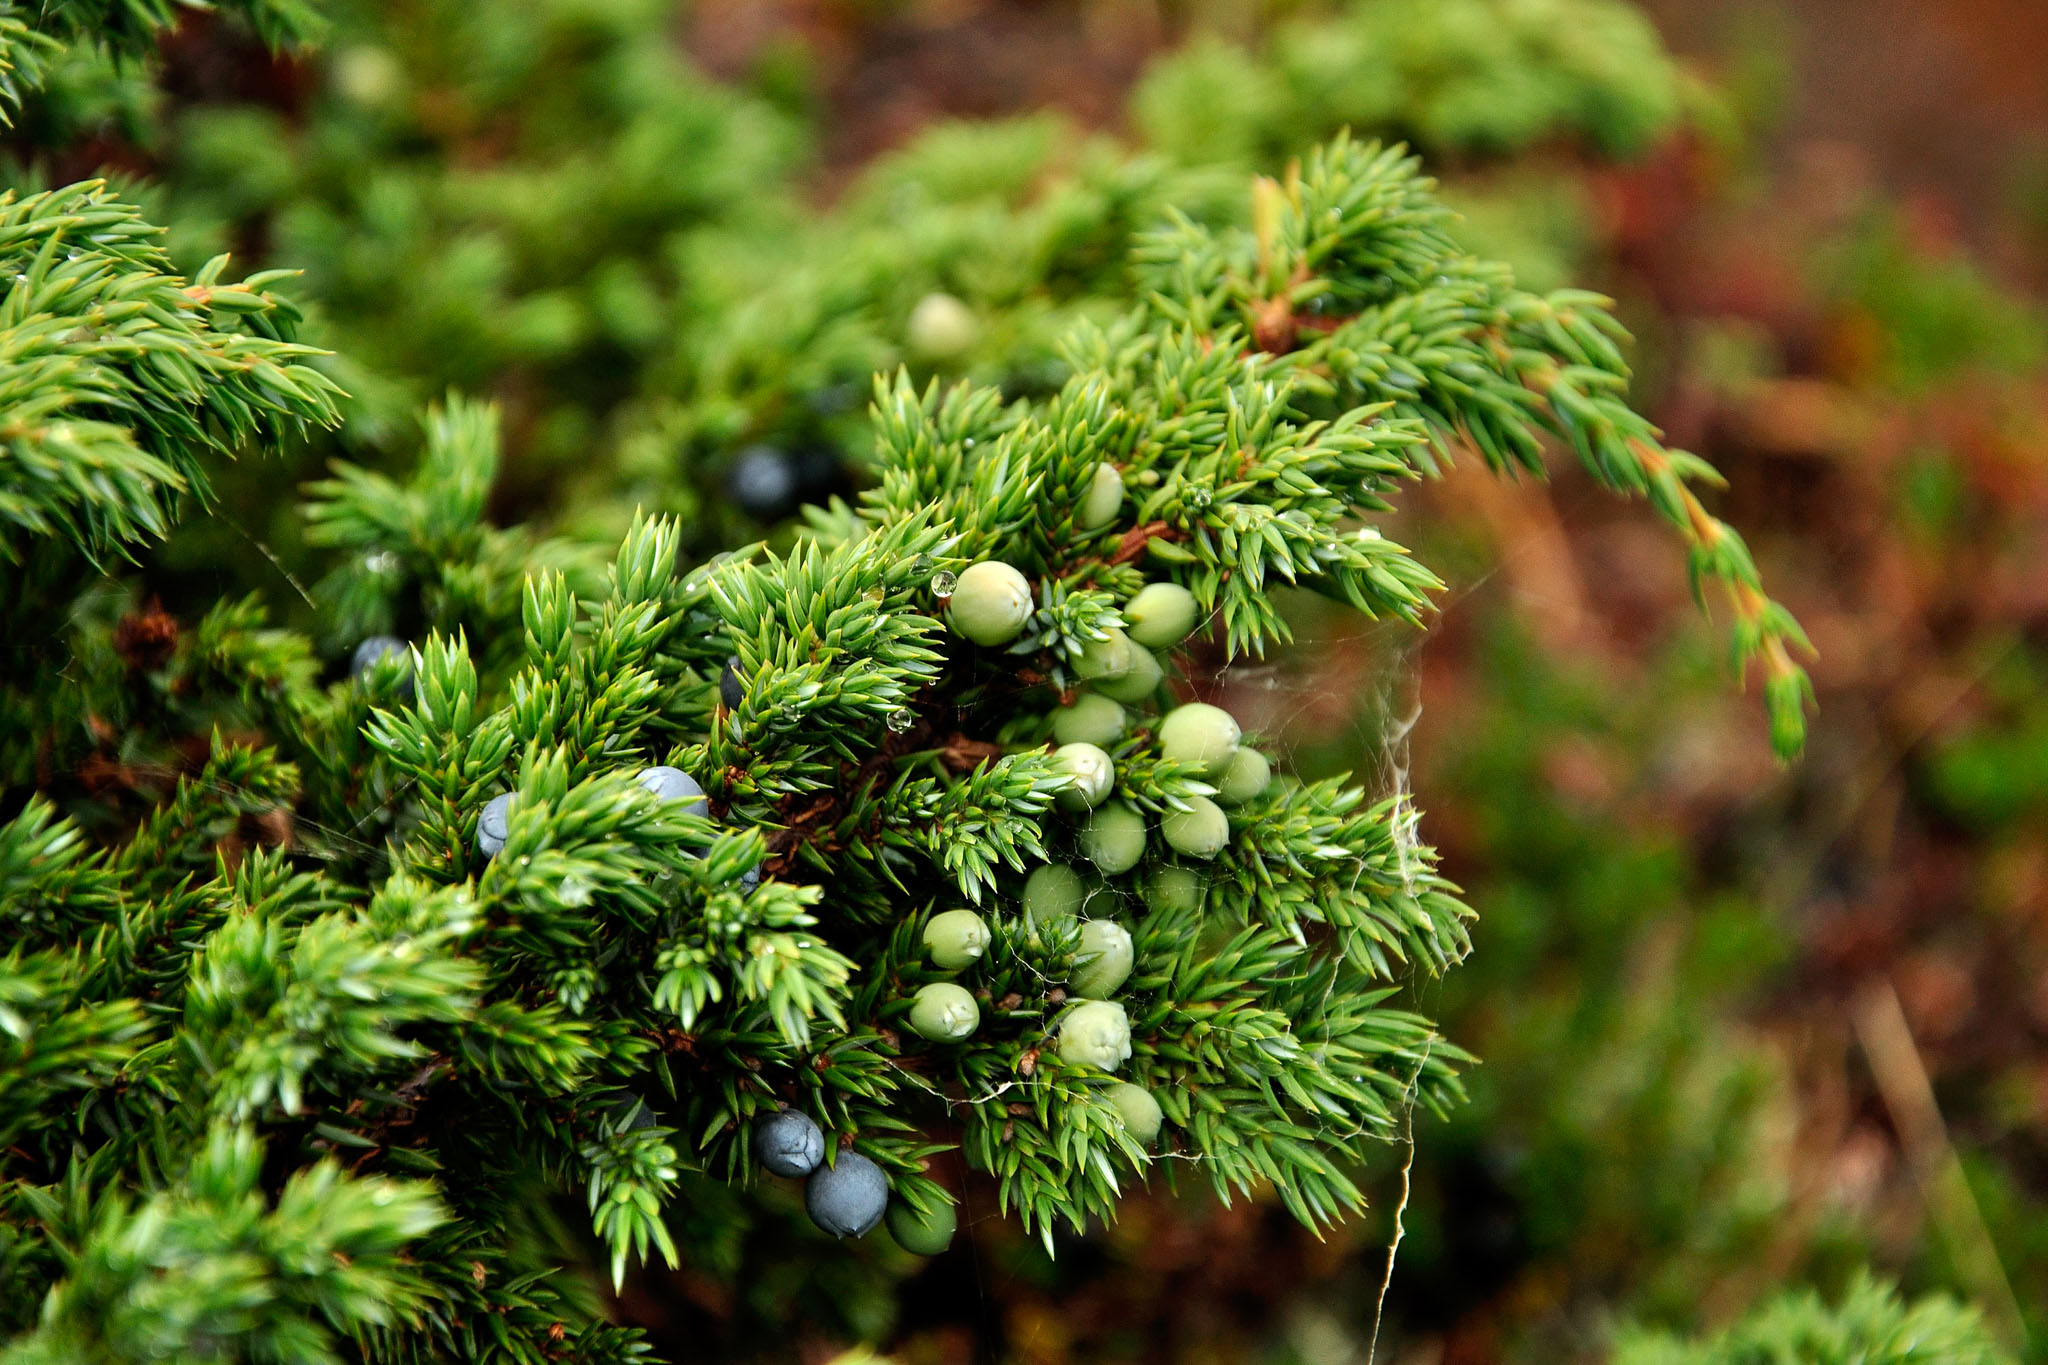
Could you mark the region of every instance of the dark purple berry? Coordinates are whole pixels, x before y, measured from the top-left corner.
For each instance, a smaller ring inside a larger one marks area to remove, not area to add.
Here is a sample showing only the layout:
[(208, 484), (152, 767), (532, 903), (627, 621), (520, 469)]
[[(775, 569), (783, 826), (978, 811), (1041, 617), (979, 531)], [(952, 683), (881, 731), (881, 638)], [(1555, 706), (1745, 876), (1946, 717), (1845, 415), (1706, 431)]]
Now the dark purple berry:
[(886, 1176), (874, 1162), (854, 1151), (843, 1152), (834, 1165), (816, 1169), (805, 1184), (805, 1208), (819, 1228), (837, 1237), (862, 1237), (883, 1219), (888, 1203), (889, 1188)]
[(764, 1168), (777, 1175), (798, 1178), (811, 1174), (824, 1159), (825, 1141), (821, 1129), (808, 1115), (796, 1109), (785, 1108), (762, 1116), (755, 1121), (753, 1139), (755, 1155)]
[(722, 704), (728, 711), (738, 709), (745, 699), (745, 691), (739, 673), (740, 660), (736, 654), (726, 661), (719, 679), (719, 693)]
[(379, 635), (366, 638), (357, 646), (351, 658), (350, 671), (352, 677), (361, 680), (382, 660), (395, 657), (404, 669), (404, 675), (397, 689), (400, 695), (408, 699), (413, 695), (414, 683), (410, 666), (410, 650), (405, 642), (389, 635)]

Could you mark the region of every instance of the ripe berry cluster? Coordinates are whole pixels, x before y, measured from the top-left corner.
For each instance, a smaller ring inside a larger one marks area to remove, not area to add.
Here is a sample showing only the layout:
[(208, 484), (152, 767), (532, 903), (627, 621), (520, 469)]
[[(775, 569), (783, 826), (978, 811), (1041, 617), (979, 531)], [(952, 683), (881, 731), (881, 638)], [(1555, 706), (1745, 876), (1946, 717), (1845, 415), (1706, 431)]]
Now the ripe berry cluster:
[[(660, 801), (684, 801), (683, 813), (707, 818), (710, 810), (703, 788), (692, 776), (674, 767), (656, 766), (641, 770), (633, 779)], [(504, 849), (509, 833), (509, 820), (516, 796), (508, 791), (487, 802), (477, 821), (476, 838), (478, 850), (488, 858), (494, 857)], [(749, 869), (743, 883), (749, 887), (758, 881), (758, 869)]]
[(842, 1151), (831, 1164), (825, 1164), (826, 1140), (821, 1128), (800, 1109), (782, 1108), (757, 1118), (753, 1128), (754, 1152), (763, 1168), (778, 1176), (803, 1180), (806, 1211), (819, 1228), (836, 1237), (863, 1237), (886, 1217), (892, 1237), (907, 1250), (917, 1255), (935, 1255), (947, 1248), (958, 1225), (954, 1205), (940, 1201), (923, 1215), (900, 1200), (892, 1201), (886, 1176), (875, 1162), (853, 1150)]
[[(892, 1235), (907, 1250), (920, 1255), (936, 1255), (950, 1243), (958, 1218), (951, 1204), (940, 1202), (924, 1213), (900, 1201), (891, 1202), (888, 1179), (876, 1162), (849, 1148), (827, 1165), (825, 1136), (814, 1120), (798, 1109), (781, 1108), (756, 1120), (752, 1134), (756, 1156), (763, 1168), (776, 1175), (803, 1180), (806, 1211), (819, 1228), (836, 1237), (863, 1237), (887, 1216)], [(955, 1042), (973, 1033), (979, 1019), (974, 998), (956, 985), (936, 984), (925, 988), (913, 1012), (913, 1024), (925, 1037)], [(985, 924), (973, 912), (957, 911), (935, 917), (925, 932), (935, 965), (957, 970), (979, 957), (989, 940)], [(658, 800), (684, 802), (684, 813), (709, 817), (710, 807), (702, 786), (690, 775), (669, 765), (643, 768), (633, 779)], [(475, 838), (485, 857), (496, 857), (507, 844), (514, 793), (496, 795), (480, 814)], [(721, 680), (721, 701), (730, 709), (744, 700), (736, 670), (730, 663)], [(748, 869), (741, 884), (748, 891), (759, 882), (759, 869)]]

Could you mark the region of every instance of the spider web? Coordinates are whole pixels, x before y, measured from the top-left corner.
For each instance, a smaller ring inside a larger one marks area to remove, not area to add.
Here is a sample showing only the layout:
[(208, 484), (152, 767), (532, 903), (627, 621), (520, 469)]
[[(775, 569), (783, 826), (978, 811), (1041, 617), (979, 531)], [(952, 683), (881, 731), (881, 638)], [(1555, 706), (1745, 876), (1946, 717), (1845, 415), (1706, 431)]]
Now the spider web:
[[(1424, 714), (1419, 658), (1428, 633), (1400, 622), (1366, 622), (1338, 617), (1339, 629), (1328, 636), (1301, 635), (1275, 663), (1230, 664), (1216, 679), (1231, 701), (1256, 715), (1250, 728), (1281, 771), (1347, 770), (1377, 800), (1389, 801), (1392, 839), (1404, 891), (1412, 895), (1421, 865), (1416, 832), (1420, 817), (1411, 782), (1413, 735)], [(1402, 1152), (1398, 1188), (1362, 1360), (1373, 1365), (1401, 1243), (1415, 1153), (1414, 1116), (1420, 1076), (1428, 1060), (1428, 1043), (1404, 1087), (1394, 1145)], [(1336, 1342), (1321, 1342), (1317, 1353), (1327, 1353)]]
[[(1414, 737), (1425, 716), (1421, 656), (1446, 617), (1483, 592), (1509, 566), (1537, 547), (1520, 537), (1496, 546), (1490, 566), (1438, 597), (1426, 630), (1397, 621), (1365, 621), (1343, 609), (1317, 613), (1324, 630), (1297, 629), (1296, 639), (1272, 661), (1239, 661), (1217, 671), (1218, 701), (1244, 718), (1254, 743), (1275, 759), (1276, 770), (1308, 778), (1339, 772), (1391, 806), (1393, 844), (1405, 891), (1412, 893), (1423, 866), (1418, 835), (1422, 815), (1412, 783)], [(1374, 1365), (1405, 1229), (1416, 1156), (1415, 1115), (1421, 1078), (1437, 1035), (1432, 1033), (1405, 1084), (1392, 1144), (1401, 1157), (1393, 1177), (1389, 1223), (1362, 1352), (1346, 1340), (1350, 1361)], [(1443, 981), (1426, 973), (1415, 973), (1407, 984), (1411, 1006), (1433, 1020)], [(1329, 1359), (1336, 1342), (1318, 1340), (1307, 1358)]]

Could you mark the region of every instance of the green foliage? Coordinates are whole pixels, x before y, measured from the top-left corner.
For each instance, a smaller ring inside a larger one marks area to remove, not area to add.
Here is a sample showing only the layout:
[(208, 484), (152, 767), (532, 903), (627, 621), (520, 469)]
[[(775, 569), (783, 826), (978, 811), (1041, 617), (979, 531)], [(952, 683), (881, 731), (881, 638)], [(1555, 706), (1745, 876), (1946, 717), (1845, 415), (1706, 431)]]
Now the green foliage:
[[(1015, 393), (1051, 393), (1067, 373), (1056, 346), (1075, 318), (1117, 312), (1130, 242), (1171, 203), (1207, 222), (1242, 216), (1232, 177), (1175, 169), (1184, 163), (1252, 170), (1341, 129), (1423, 139), (1443, 153), (1514, 144), (1556, 128), (1617, 152), (1642, 147), (1674, 122), (1676, 74), (1639, 18), (1619, 3), (1354, 4), (1288, 21), (1245, 77), (1141, 122), (1157, 154), (1138, 157), (1049, 117), (935, 130), (866, 172), (822, 221), (790, 174), (802, 165), (805, 132), (773, 103), (712, 85), (672, 53), (665, 3), (523, 5), (506, 0), (395, 7), (370, 0), (325, 5), (330, 40), (295, 69), (291, 106), (216, 97), (153, 111), (135, 72), (77, 73), (34, 114), (38, 136), (134, 141), (162, 166), (161, 204), (177, 260), (192, 264), (234, 245), (307, 272), (300, 292), (348, 398), (350, 454), (375, 464), (401, 437), (416, 406), (452, 387), (498, 397), (514, 420), (514, 496), (547, 498), (589, 535), (616, 538), (637, 505), (683, 517), (690, 539), (727, 543), (752, 531), (703, 496), (734, 451), (759, 440), (865, 461), (869, 439), (859, 400), (873, 372), (960, 373)], [(1267, 82), (1281, 89), (1256, 136), (1188, 136), (1224, 93)], [(910, 319), (937, 292), (963, 300), (973, 325), (965, 349), (934, 356), (915, 345)], [(298, 470), (238, 472), (230, 502), (268, 514)], [(231, 537), (189, 532), (191, 558), (217, 564), (250, 557)], [(1429, 111), (1438, 103), (1491, 113), (1477, 120)], [(1171, 85), (1183, 57), (1166, 58), (1155, 81)]]
[[(1001, 555), (1035, 581), (1126, 596), (1144, 581), (1124, 547), (1220, 545), (1235, 574), (1188, 550), (1162, 560), (1224, 624), (1227, 648), (1259, 648), (1285, 628), (1254, 605), (1273, 572), (1355, 599), (1368, 591), (1341, 517), (1379, 504), (1408, 468), (1373, 451), (1420, 435), (1367, 409), (1322, 422), (1291, 406), (1287, 356), (1241, 352), (1234, 329), (1201, 346), (1187, 304), (1168, 297), (1076, 339), (1077, 373), (1052, 400), (1008, 407), (986, 391), (877, 387), (883, 472), (861, 506), (785, 556), (755, 549), (678, 574), (675, 526), (637, 523), (591, 601), (551, 570), (530, 577), (521, 599), (525, 664), (489, 690), (464, 638), (433, 634), (418, 652), (410, 697), (372, 712), (355, 773), (334, 775), (305, 814), (316, 829), (359, 828), (364, 798), (404, 798), (372, 896), (260, 853), (207, 874), (195, 857), (253, 805), (287, 802), (297, 774), (271, 754), (225, 746), (87, 882), (61, 848), (31, 884), (44, 921), (156, 946), (145, 967), (182, 1004), (146, 1035), (117, 952), (88, 1013), (53, 1031), (52, 1049), (124, 1087), (95, 1087), (72, 1121), (123, 1190), (140, 1142), (171, 1143), (164, 1176), (183, 1170), (174, 1135), (252, 1119), (355, 1152), (355, 1170), (456, 1171), (453, 1133), (389, 1128), (432, 1095), (536, 1171), (579, 1173), (613, 1262), (673, 1244), (661, 1219), (682, 1162), (737, 1173), (748, 1121), (764, 1104), (793, 1099), (909, 1182), (934, 1146), (912, 1117), (948, 1093), (964, 1096), (965, 1145), (1030, 1228), (1112, 1213), (1116, 1192), (1150, 1165), (1105, 1095), (1111, 1080), (1045, 1050), (1074, 946), (1064, 934), (1030, 940), (1009, 911), (980, 986), (990, 1017), (972, 1042), (937, 1053), (906, 1040), (895, 1023), (922, 971), (919, 904), (1013, 905), (1005, 884), (1070, 836), (1046, 819), (1066, 774), (1028, 739), (1006, 754), (988, 730), (1056, 703), (1050, 687), (1017, 694), (1013, 665), (959, 651), (936, 617), (942, 576), (974, 556)], [(1461, 1053), (1388, 998), (1413, 963), (1440, 972), (1465, 952), (1462, 917), (1393, 811), (1337, 784), (1278, 784), (1251, 804), (1202, 910), (1152, 916), (1138, 938), (1134, 1075), (1154, 1091), (1211, 1183), (1228, 1194), (1270, 1181), (1303, 1219), (1334, 1220), (1362, 1199), (1342, 1168), (1391, 1128), (1407, 1096), (1447, 1103)], [(317, 490), (315, 526), (350, 555), (473, 556), (472, 572), (492, 569), (475, 517), (490, 466), (489, 415), (459, 404), (431, 418), (426, 477), (410, 486), (350, 472)], [(321, 693), (304, 671), (281, 675), (265, 724), (318, 767), (356, 717), (353, 681)], [(729, 833), (662, 804), (625, 777), (649, 757), (697, 771)], [(1078, 526), (1075, 495), (1105, 460), (1148, 493), (1134, 525)], [(1208, 789), (1147, 762), (1142, 733), (1118, 746), (1132, 800), (1169, 810)], [(668, 1124), (622, 1126), (613, 1089), (645, 1084), (651, 1071), (677, 1108)], [(487, 861), (475, 849), (476, 812), (504, 784), (513, 796), (503, 849)], [(517, 1187), (462, 1191), (456, 1210), (472, 1226), (503, 1224)], [(712, 683), (728, 654), (739, 656), (746, 697), (728, 712)], [(1204, 432), (1231, 433), (1242, 476), (1219, 480)], [(57, 1171), (59, 1130), (45, 1129), (15, 1149)], [(50, 845), (48, 813), (36, 807), (9, 842)], [(23, 1001), (49, 996), (48, 965), (24, 963)], [(1198, 955), (1205, 925), (1235, 922), (1228, 948)], [(686, 1040), (694, 1078), (678, 1087), (670, 1037)], [(767, 854), (771, 879), (746, 892), (737, 875)], [(1328, 925), (1339, 952), (1314, 950), (1309, 924)], [(166, 972), (168, 942), (184, 945), (188, 972)], [(833, 888), (833, 920), (818, 918), (819, 884)]]
[(1895, 1289), (1859, 1275), (1832, 1308), (1812, 1290), (1789, 1294), (1769, 1304), (1722, 1333), (1692, 1343), (1666, 1336), (1640, 1333), (1625, 1337), (1614, 1355), (1617, 1365), (1769, 1365), (1794, 1360), (1806, 1365), (1999, 1365), (2014, 1358), (1994, 1340), (1978, 1312), (1940, 1295), (1904, 1302)]
[(254, 33), (273, 50), (299, 45), (318, 35), (324, 27), (315, 7), (301, 0), (39, 0), (33, 4), (0, 2), (0, 126), (18, 134), (18, 147), (59, 154), (70, 144), (112, 134), (132, 139), (147, 138), (157, 103), (146, 79), (146, 64), (180, 20), (204, 14), (223, 14)]
[[(1476, 447), (1496, 469), (1541, 471), (1544, 434), (1567, 442), (1592, 477), (1618, 493), (1643, 496), (1685, 539), (1696, 597), (1712, 582), (1725, 588), (1733, 617), (1732, 657), (1738, 674), (1759, 666), (1777, 747), (1787, 756), (1800, 750), (1812, 688), (1792, 654), (1811, 649), (1789, 612), (1763, 595), (1750, 554), (1738, 534), (1704, 507), (1690, 485), (1720, 482), (1712, 467), (1689, 452), (1664, 448), (1654, 425), (1627, 407), (1628, 368), (1617, 344), (1626, 336), (1599, 296), (1573, 290), (1538, 296), (1514, 288), (1511, 271), (1461, 254), (1450, 235), (1448, 216), (1398, 149), (1365, 149), (1340, 139), (1319, 152), (1297, 179), (1260, 181), (1252, 229), (1213, 232), (1185, 219), (1146, 237), (1137, 250), (1141, 286), (1173, 301), (1167, 316), (1199, 330), (1234, 323), (1262, 349), (1285, 356), (1282, 374), (1338, 403), (1382, 402), (1431, 440), (1405, 457), (1419, 473), (1434, 472), (1433, 454), (1448, 457), (1456, 440)], [(1345, 547), (1344, 593), (1367, 613), (1413, 616), (1416, 583), (1373, 532)], [(1249, 600), (1223, 608), (1233, 647), (1241, 642), (1239, 613), (1261, 610)], [(1270, 521), (1256, 532), (1276, 546), (1291, 532)], [(1239, 432), (1232, 429), (1218, 461), (1231, 459)], [(1236, 582), (1263, 582), (1244, 564)], [(1209, 481), (1229, 477), (1212, 462)]]
[(26, 94), (42, 85), (47, 79), (47, 63), (63, 49), (55, 38), (37, 30), (11, 10), (0, 15), (0, 117), (11, 123)]
[(502, 463), (499, 413), (492, 407), (453, 395), (424, 413), (424, 444), (415, 469), (402, 483), (382, 473), (336, 460), (331, 478), (306, 485), (306, 540), (338, 553), (334, 567), (316, 583), (312, 595), (324, 606), (330, 646), (341, 649), (367, 637), (401, 630), (408, 633), (469, 631), (488, 644), (493, 665), (506, 665), (517, 651), (522, 585), (530, 573), (562, 573), (573, 589), (589, 595), (603, 583), (595, 557), (585, 546), (537, 536), (524, 527), (496, 528), (487, 521), (487, 498), (499, 478)]
[(1579, 139), (1612, 156), (1640, 152), (1669, 128), (1680, 110), (1683, 86), (1649, 21), (1631, 5), (1601, 0), (1362, 0), (1331, 16), (1312, 12), (1279, 24), (1258, 53), (1211, 39), (1164, 60), (1148, 73), (1134, 100), (1136, 118), (1149, 143), (1181, 159), (1263, 162), (1285, 155), (1338, 127), (1369, 129), (1413, 142), (1433, 154), (1487, 155), (1514, 152), (1542, 139)]
[[(225, 1342), (244, 1357), (335, 1363), (351, 1358), (340, 1349), (352, 1333), (412, 1318), (429, 1298), (429, 1286), (405, 1254), (410, 1244), (445, 1220), (446, 1211), (428, 1189), (413, 1183), (348, 1176), (332, 1158), (296, 1170), (273, 1196), (263, 1182), (264, 1148), (250, 1129), (221, 1123), (208, 1127), (180, 1176), (138, 1204), (116, 1195), (101, 1198), (76, 1230), (81, 1239), (63, 1287), (50, 1297), (35, 1331), (0, 1353), (8, 1365), (104, 1360), (216, 1358)], [(38, 1192), (22, 1191), (15, 1198), (56, 1221), (60, 1210)]]
[(1926, 764), (1927, 783), (1935, 800), (1958, 821), (1979, 829), (1996, 830), (2048, 811), (2048, 775), (2039, 758), (2048, 739), (2048, 684), (2040, 658), (2023, 649), (1999, 648), (1985, 681), (1995, 703), (1988, 716), (1930, 746)]
[(786, 183), (803, 143), (792, 121), (769, 104), (711, 84), (672, 49), (669, 5), (648, 0), (609, 5), (434, 2), (400, 7), (369, 0), (326, 5), (333, 32), (308, 73), (314, 89), (304, 118), (259, 104), (202, 104), (183, 112), (167, 131), (168, 210), (181, 251), (196, 254), (259, 235), (277, 259), (303, 267), (321, 339), (338, 352), (357, 442), (386, 443), (420, 402), (453, 387), (481, 393), (517, 378), (526, 482), (582, 460), (592, 442), (616, 442), (645, 421), (638, 413), (674, 382), (675, 350), (713, 320), (693, 305), (706, 286), (692, 243), (713, 224), (759, 239), (781, 237), (797, 209)]
[(1905, 224), (1893, 213), (1874, 212), (1830, 254), (1823, 267), (1842, 306), (1856, 323), (1874, 330), (1882, 351), (1872, 357), (1873, 379), (1914, 395), (1956, 375), (1977, 372), (2024, 374), (2035, 370), (2048, 354), (2041, 342), (2043, 319), (2039, 308), (2017, 297), (1965, 255), (1952, 252), (1937, 254), (1913, 247)]
[[(275, 45), (303, 41), (317, 34), (321, 26), (315, 8), (298, 0), (226, 0), (226, 4), (191, 0), (42, 0), (34, 6), (32, 24), (35, 32), (57, 45), (89, 44), (113, 56), (133, 58), (148, 55), (160, 34), (174, 25), (186, 10), (221, 10), (250, 25), (265, 41)], [(22, 6), (9, 6), (14, 13), (24, 13)]]
[(190, 282), (170, 273), (154, 228), (101, 184), (89, 183), (21, 198), (0, 195), (0, 267), (12, 281), (0, 320), (7, 342), (0, 359), (0, 403), (9, 413), (0, 460), (0, 519), (7, 523), (6, 557), (19, 562), (30, 539), (57, 535), (95, 558), (166, 532), (171, 498), (183, 493), (206, 497), (205, 460), (231, 454), (247, 440), (274, 440), (287, 426), (334, 421), (334, 386), (304, 363), (311, 352), (290, 340), (298, 315), (268, 291), (280, 272), (264, 272), (239, 285), (223, 283), (224, 256), (210, 261)]
[[(645, 1348), (566, 1267), (625, 1271), (651, 1254), (735, 1268), (759, 1173), (748, 1149), (755, 1115), (788, 1104), (882, 1168), (905, 1207), (943, 1203), (935, 1159), (956, 1151), (1047, 1250), (1153, 1176), (1239, 1198), (1267, 1191), (1316, 1229), (1363, 1207), (1358, 1171), (1415, 1106), (1452, 1109), (1469, 1056), (1412, 1006), (1469, 951), (1468, 918), (1407, 805), (1343, 777), (1279, 777), (1232, 808), (1213, 860), (1183, 865), (1160, 834), (1217, 789), (1162, 746), (1158, 716), (1200, 670), (1289, 640), (1274, 590), (1289, 584), (1409, 628), (1426, 622), (1439, 580), (1373, 523), (1464, 441), (1502, 469), (1539, 469), (1542, 439), (1563, 439), (1610, 488), (1649, 497), (1737, 601), (1739, 658), (1762, 659), (1784, 749), (1796, 748), (1805, 681), (1786, 653), (1798, 630), (1761, 592), (1740, 542), (1686, 487), (1713, 474), (1628, 409), (1619, 327), (1593, 295), (1533, 295), (1464, 250), (1432, 184), (1402, 152), (1339, 136), (1281, 182), (1178, 168), (1035, 121), (934, 135), (873, 171), (831, 216), (805, 223), (781, 175), (792, 146), (782, 117), (688, 76), (655, 40), (659, 6), (548, 7), (529, 29), (489, 4), (340, 12), (330, 71), (283, 174), (267, 115), (201, 108), (176, 135), (185, 219), (256, 228), (307, 257), (326, 332), (354, 352), (356, 462), (311, 485), (296, 536), (328, 571), (305, 599), (326, 652), (387, 630), (417, 642), (405, 659), (325, 682), (307, 633), (273, 626), (253, 596), (181, 616), (99, 567), (158, 538), (220, 484), (220, 460), (343, 410), (264, 274), (227, 286), (219, 257), (187, 284), (136, 212), (96, 183), (7, 203), (15, 266), (0, 352), (20, 354), (4, 509), (41, 546), (0, 569), (8, 625), (63, 648), (10, 654), (0, 685), (8, 804), (0, 828), (0, 909), (14, 935), (0, 967), (0, 1322), (10, 1358), (635, 1359)], [(1123, 692), (1131, 726), (1106, 746), (1136, 848), (1089, 909), (1131, 921), (1134, 969), (1091, 1008), (1129, 1021), (1129, 1053), (1062, 1048), (1082, 933), (1021, 914), (1026, 876), (1084, 846), (1045, 734), (1148, 581), (1192, 594), (1198, 633)], [(777, 541), (700, 558), (691, 459), (761, 436), (828, 439), (858, 457), (865, 486)], [(601, 431), (623, 452), (580, 473), (624, 536), (614, 557), (485, 519), (504, 474), (498, 408), (452, 395), (428, 413), (417, 469), (390, 473), (393, 416), (452, 380), (496, 389), (542, 463), (583, 455)], [(988, 950), (958, 975), (981, 1017), (969, 1039), (926, 1041), (905, 1026), (916, 992), (944, 977), (921, 948), (932, 916), (973, 905), (990, 924)], [(1008, 647), (972, 647), (945, 624), (955, 575), (998, 558), (1030, 582), (1036, 611)], [(909, 319), (941, 289), (971, 318), (946, 347), (916, 340)], [(648, 764), (679, 766), (703, 785), (703, 810), (660, 799), (633, 779)], [(1159, 1149), (1129, 1131), (1118, 1088), (1135, 1083), (1159, 1105)], [(878, 372), (866, 421), (827, 393)], [(479, 815), (509, 797), (502, 848), (482, 851)], [(1139, 887), (1198, 871), (1200, 894), (1150, 897)], [(1089, 512), (1105, 469), (1124, 487), (1114, 517)], [(296, 32), (295, 9), (259, 6), (258, 29)], [(575, 1233), (551, 1225), (564, 1192), (584, 1196)], [(668, 513), (625, 516), (621, 487)]]

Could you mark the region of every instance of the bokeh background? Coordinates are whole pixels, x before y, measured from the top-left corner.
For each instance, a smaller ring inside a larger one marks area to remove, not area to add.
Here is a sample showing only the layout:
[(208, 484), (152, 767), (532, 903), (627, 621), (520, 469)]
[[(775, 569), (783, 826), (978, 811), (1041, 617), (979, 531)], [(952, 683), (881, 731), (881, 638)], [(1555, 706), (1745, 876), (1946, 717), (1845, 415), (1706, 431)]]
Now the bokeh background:
[[(1466, 216), (1468, 239), (1541, 287), (1578, 282), (1611, 294), (1639, 339), (1640, 404), (1728, 476), (1718, 503), (1815, 640), (1819, 708), (1805, 761), (1779, 766), (1661, 527), (1560, 463), (1548, 487), (1496, 482), (1474, 460), (1415, 494), (1391, 528), (1452, 584), (1426, 640), (1300, 603), (1298, 648), (1216, 684), (1299, 768), (1409, 786), (1479, 919), (1471, 961), (1417, 993), (1483, 1064), (1467, 1106), (1371, 1172), (1375, 1213), (1319, 1243), (1267, 1205), (1133, 1198), (1122, 1221), (1045, 1255), (1016, 1236), (969, 1180), (965, 1236), (933, 1262), (819, 1244), (776, 1202), (742, 1239), (708, 1184), (688, 1268), (640, 1275), (608, 1309), (648, 1326), (676, 1359), (823, 1359), (863, 1339), (906, 1361), (1540, 1362), (1602, 1359), (1618, 1328), (1723, 1323), (1786, 1284), (1839, 1288), (1858, 1267), (1975, 1301), (2027, 1360), (2048, 1360), (2048, 67), (2048, 7), (2035, 0), (1042, 0), (329, 0), (334, 35), (316, 54), (276, 56), (230, 24), (195, 13), (141, 72), (79, 61), (9, 136), (7, 154), (43, 181), (107, 171), (145, 186), (187, 265), (231, 247), (246, 265), (292, 264), (355, 404), (342, 436), (227, 479), (221, 516), (182, 534), (152, 584), (171, 603), (250, 588), (312, 612), (329, 566), (299, 540), (290, 492), (333, 454), (403, 468), (413, 405), (453, 385), (500, 402), (507, 464), (493, 510), (573, 537), (606, 535), (637, 502), (685, 515), (700, 551), (770, 533), (790, 510), (737, 473), (760, 446), (785, 455), (791, 500), (857, 486), (865, 374), (892, 365), (1056, 385), (1048, 338), (1115, 290), (1124, 245), (1167, 198), (1215, 203), (1343, 123), (1417, 144)], [(911, 305), (939, 288), (966, 300), (980, 330), (956, 348), (904, 335)], [(382, 622), (374, 592), (352, 619), (320, 618), (336, 648)], [(1400, 1251), (1378, 1312), (1403, 1189)]]

